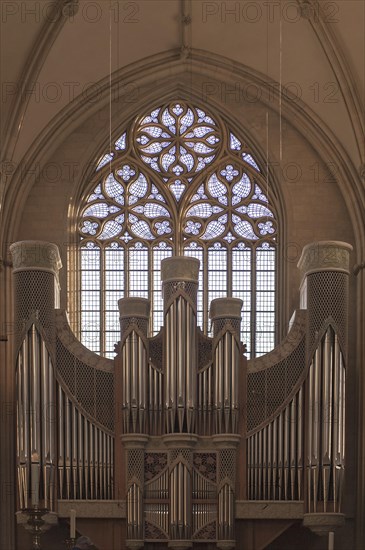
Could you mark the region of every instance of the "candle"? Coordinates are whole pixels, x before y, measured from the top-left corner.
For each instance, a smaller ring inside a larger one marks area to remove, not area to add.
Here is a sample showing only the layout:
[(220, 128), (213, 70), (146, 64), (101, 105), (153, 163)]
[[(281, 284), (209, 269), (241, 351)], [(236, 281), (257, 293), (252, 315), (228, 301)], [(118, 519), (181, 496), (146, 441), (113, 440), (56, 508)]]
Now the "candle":
[(31, 502), (33, 507), (38, 507), (39, 501), (39, 464), (37, 463), (32, 463), (31, 466)]
[(334, 532), (329, 532), (328, 541), (328, 550), (334, 550)]
[(76, 510), (72, 509), (70, 511), (70, 537), (71, 539), (75, 539), (76, 537)]

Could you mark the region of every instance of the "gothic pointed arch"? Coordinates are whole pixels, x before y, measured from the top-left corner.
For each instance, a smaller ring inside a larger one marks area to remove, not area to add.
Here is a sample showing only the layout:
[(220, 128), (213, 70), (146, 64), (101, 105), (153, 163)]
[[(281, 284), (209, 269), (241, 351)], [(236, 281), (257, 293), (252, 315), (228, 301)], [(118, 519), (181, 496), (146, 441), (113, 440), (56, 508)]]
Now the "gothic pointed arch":
[(89, 190), (79, 208), (78, 227), (80, 258), (80, 297), (79, 332), (83, 343), (97, 353), (110, 356), (119, 334), (118, 299), (126, 295), (150, 298), (153, 312), (150, 334), (159, 332), (163, 316), (160, 286), (160, 263), (163, 258), (178, 254), (194, 256), (200, 260), (200, 286), (198, 300), (198, 321), (204, 332), (209, 334), (209, 304), (213, 298), (235, 295), (243, 300), (242, 340), (247, 344), (249, 358), (268, 352), (276, 343), (276, 311), (278, 225), (274, 207), (270, 202), (266, 191), (268, 178), (252, 150), (237, 132), (233, 132), (222, 117), (201, 106), (180, 99), (162, 104), (136, 117), (110, 144), (109, 150), (103, 152), (95, 164), (95, 171), (88, 185)]

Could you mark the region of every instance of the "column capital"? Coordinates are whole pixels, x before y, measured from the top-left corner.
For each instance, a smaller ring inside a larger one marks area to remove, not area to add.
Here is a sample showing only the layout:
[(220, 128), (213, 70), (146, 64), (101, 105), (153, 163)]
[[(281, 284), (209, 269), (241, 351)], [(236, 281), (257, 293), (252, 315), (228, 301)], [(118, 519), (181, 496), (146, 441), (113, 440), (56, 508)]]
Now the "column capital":
[(241, 299), (229, 297), (222, 298), (217, 298), (212, 301), (210, 307), (210, 313), (209, 315), (212, 321), (219, 319), (233, 318), (241, 320), (241, 312), (243, 303)]
[(118, 300), (118, 305), (120, 314), (120, 318), (132, 318), (136, 317), (141, 318), (149, 318), (150, 312), (150, 302), (148, 299), (139, 297), (125, 297)]
[(172, 257), (163, 259), (161, 263), (161, 274), (162, 282), (165, 283), (175, 281), (189, 281), (197, 283), (198, 281), (200, 261), (196, 258), (185, 256), (172, 256)]
[(123, 444), (126, 449), (136, 449), (134, 448), (144, 449), (146, 446), (149, 440), (149, 436), (146, 434), (138, 434), (135, 433), (131, 434), (124, 434), (120, 436), (120, 438)]
[(301, 256), (297, 265), (301, 272), (302, 278), (313, 273), (323, 271), (339, 271), (349, 274), (349, 261), (350, 253), (353, 248), (350, 244), (339, 241), (318, 241), (304, 246)]
[(20, 241), (10, 245), (10, 251), (12, 256), (13, 266), (13, 272), (27, 271), (34, 270), (51, 272), (57, 276), (62, 264), (58, 246), (54, 243), (32, 240), (27, 241)]

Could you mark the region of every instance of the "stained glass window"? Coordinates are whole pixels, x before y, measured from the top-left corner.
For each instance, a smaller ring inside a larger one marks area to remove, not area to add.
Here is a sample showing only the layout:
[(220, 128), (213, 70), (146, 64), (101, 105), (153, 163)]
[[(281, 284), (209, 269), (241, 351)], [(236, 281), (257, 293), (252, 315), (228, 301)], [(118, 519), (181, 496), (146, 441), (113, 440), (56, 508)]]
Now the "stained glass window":
[(200, 259), (198, 303), (198, 322), (205, 333), (210, 334), (209, 307), (211, 300), (218, 297), (235, 296), (243, 300), (241, 337), (247, 348), (249, 358), (261, 355), (274, 347), (276, 331), (277, 226), (273, 206), (268, 200), (267, 181), (254, 154), (237, 133), (231, 131), (220, 117), (183, 101), (175, 101), (158, 107), (132, 121), (127, 129), (115, 140), (112, 150), (103, 153), (95, 165), (95, 174), (89, 188), (89, 195), (80, 209), (79, 232), (81, 262), (80, 291), (80, 334), (83, 343), (97, 353), (110, 357), (119, 338), (118, 299), (123, 296), (137, 296), (150, 298), (152, 306), (150, 335), (156, 334), (163, 323), (163, 310), (160, 275), (161, 260), (172, 255), (183, 254)]

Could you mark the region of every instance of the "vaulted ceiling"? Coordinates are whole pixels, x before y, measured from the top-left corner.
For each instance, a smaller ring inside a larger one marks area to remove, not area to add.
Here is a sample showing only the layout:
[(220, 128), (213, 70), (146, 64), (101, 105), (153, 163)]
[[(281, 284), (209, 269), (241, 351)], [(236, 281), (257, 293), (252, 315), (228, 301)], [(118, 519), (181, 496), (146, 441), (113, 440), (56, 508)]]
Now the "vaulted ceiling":
[(20, 163), (35, 140), (59, 114), (81, 98), (88, 100), (88, 92), (124, 68), (149, 66), (157, 54), (176, 52), (186, 62), (201, 54), (215, 56), (231, 73), (235, 87), (205, 90), (224, 102), (225, 94), (236, 94), (237, 101), (243, 101), (254, 90), (245, 90), (238, 76), (238, 67), (247, 68), (301, 107), (305, 107), (332, 136), (341, 143), (354, 167), (359, 171), (364, 163), (365, 23), (365, 3), (361, 0), (344, 0), (312, 2), (299, 0), (264, 1), (146, 0), (129, 1), (125, 0), (1, 0), (1, 64), (2, 98), (1, 104), (2, 160), (16, 165)]

